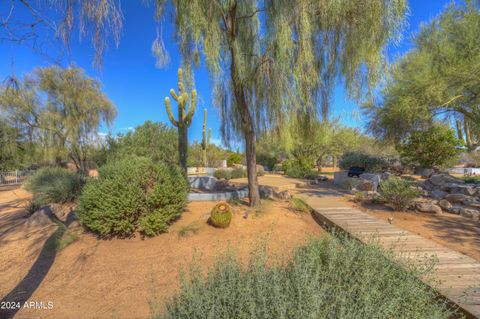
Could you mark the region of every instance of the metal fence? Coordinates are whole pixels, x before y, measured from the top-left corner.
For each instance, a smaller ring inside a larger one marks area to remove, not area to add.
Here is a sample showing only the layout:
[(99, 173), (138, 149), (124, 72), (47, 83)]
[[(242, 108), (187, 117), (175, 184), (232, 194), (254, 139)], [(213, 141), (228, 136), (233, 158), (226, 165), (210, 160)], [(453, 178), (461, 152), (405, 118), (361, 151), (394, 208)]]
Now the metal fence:
[(23, 183), (34, 171), (35, 170), (15, 170), (17, 171), (0, 172), (0, 186), (7, 185), (18, 185)]

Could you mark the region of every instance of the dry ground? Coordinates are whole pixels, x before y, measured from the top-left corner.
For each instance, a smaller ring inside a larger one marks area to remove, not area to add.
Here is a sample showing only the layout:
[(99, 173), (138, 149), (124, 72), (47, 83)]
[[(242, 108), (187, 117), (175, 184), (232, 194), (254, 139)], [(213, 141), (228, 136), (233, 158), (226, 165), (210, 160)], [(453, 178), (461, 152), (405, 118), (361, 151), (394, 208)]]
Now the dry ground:
[(288, 204), (284, 202), (268, 202), (260, 213), (251, 212), (247, 219), (243, 218), (244, 211), (249, 209), (242, 205), (236, 206), (232, 223), (228, 229), (217, 229), (207, 225), (207, 219), (214, 202), (200, 202), (190, 203), (187, 210), (177, 222), (172, 225), (169, 232), (150, 239), (135, 238), (126, 240), (99, 240), (92, 234), (83, 232), (80, 226), (74, 222), (69, 227), (79, 238), (58, 253), (50, 244), (58, 226), (52, 223), (44, 226), (26, 227), (26, 213), (22, 207), (30, 195), (21, 189), (0, 191), (0, 295), (3, 299), (8, 293), (31, 293), (30, 301), (53, 301), (53, 310), (21, 309), (14, 318), (144, 318), (150, 315), (149, 300), (161, 305), (164, 299), (171, 296), (178, 290), (178, 271), (183, 266), (188, 266), (194, 254), (201, 255), (203, 265), (211, 265), (219, 251), (224, 250), (227, 245), (238, 247), (240, 257), (247, 258), (249, 249), (264, 238), (268, 238), (270, 252), (288, 254), (295, 247), (306, 241), (309, 237), (322, 235), (324, 231), (317, 225), (310, 215), (295, 213), (288, 209)]
[(475, 259), (480, 261), (480, 223), (461, 216), (446, 213), (438, 215), (434, 214), (411, 212), (396, 212), (382, 206), (376, 205), (359, 205), (359, 208), (373, 216), (385, 220), (389, 217), (393, 217), (393, 223), (397, 226), (436, 242), (448, 248), (458, 251)]

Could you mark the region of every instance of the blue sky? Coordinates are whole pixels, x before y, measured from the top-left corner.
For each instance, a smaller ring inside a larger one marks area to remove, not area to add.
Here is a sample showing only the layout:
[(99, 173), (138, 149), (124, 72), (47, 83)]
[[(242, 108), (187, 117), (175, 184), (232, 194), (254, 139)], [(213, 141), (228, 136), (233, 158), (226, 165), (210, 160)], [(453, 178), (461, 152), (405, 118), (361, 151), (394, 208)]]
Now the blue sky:
[[(172, 39), (172, 28), (168, 19), (163, 24), (163, 34), (167, 50), (170, 56), (170, 64), (161, 70), (155, 67), (155, 60), (151, 52), (151, 46), (157, 31), (154, 19), (154, 7), (141, 5), (140, 1), (122, 0), (122, 10), (125, 18), (123, 31), (119, 47), (111, 46), (104, 56), (102, 71), (92, 68), (93, 51), (90, 42), (86, 40), (80, 42), (75, 38), (72, 42), (71, 52), (67, 61), (85, 69), (88, 75), (103, 82), (103, 90), (116, 106), (118, 115), (111, 129), (113, 133), (125, 132), (147, 120), (169, 122), (163, 101), (170, 88), (176, 88), (176, 71), (180, 64), (180, 56), (177, 48)], [(411, 48), (411, 37), (418, 30), (421, 23), (428, 21), (440, 13), (450, 0), (409, 0), (410, 12), (407, 18), (408, 23), (404, 31), (401, 43), (389, 46), (388, 54), (390, 62)], [(192, 125), (189, 130), (190, 141), (201, 139), (204, 106), (208, 109), (208, 127), (212, 128), (212, 141), (217, 143), (221, 140), (219, 128), (220, 124), (217, 110), (210, 104), (211, 88), (206, 70), (201, 66), (195, 73), (196, 86), (199, 97), (199, 101)], [(0, 41), (0, 80), (10, 75), (10, 60), (13, 55), (16, 75), (20, 77), (39, 66), (48, 66), (52, 62), (23, 46)], [(332, 108), (332, 115), (340, 118), (345, 125), (362, 127), (365, 120), (360, 114), (358, 105), (347, 99), (342, 86), (336, 86)], [(5, 1), (0, 7), (2, 17), (5, 11)], [(102, 128), (105, 133), (108, 128)]]

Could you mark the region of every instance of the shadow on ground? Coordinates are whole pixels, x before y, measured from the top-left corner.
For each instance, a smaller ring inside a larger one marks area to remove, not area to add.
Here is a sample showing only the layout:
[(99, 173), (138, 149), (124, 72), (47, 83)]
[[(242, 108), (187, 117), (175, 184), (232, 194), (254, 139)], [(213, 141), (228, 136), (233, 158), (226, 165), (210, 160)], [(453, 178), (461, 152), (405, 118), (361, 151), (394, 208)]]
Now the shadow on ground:
[[(19, 302), (21, 306), (29, 299), (41, 283), (54, 263), (57, 253), (56, 244), (58, 239), (60, 239), (67, 230), (68, 226), (73, 222), (75, 218), (73, 212), (70, 212), (65, 223), (62, 222), (55, 217), (51, 211), (49, 213), (50, 218), (58, 225), (57, 229), (45, 242), (38, 257), (24, 278), (5, 296), (1, 299), (0, 303), (7, 302)], [(12, 309), (6, 311), (2, 310), (0, 318), (13, 318), (17, 312), (22, 308)]]

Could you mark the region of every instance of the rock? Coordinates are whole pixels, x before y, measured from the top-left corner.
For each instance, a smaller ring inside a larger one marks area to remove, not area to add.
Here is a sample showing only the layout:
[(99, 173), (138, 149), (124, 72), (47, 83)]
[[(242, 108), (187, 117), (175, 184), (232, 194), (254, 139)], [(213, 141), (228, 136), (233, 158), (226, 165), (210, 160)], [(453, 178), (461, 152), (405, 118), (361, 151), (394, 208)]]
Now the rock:
[(464, 217), (470, 218), (476, 221), (480, 220), (479, 219), (480, 213), (480, 211), (472, 209), (465, 208), (461, 208), (460, 211), (460, 215)]
[(284, 190), (286, 191), (276, 192), (274, 192), (274, 197), (281, 200), (286, 200), (292, 198), (292, 196), (288, 190)]
[(428, 182), (435, 186), (442, 186), (446, 184), (452, 184), (452, 183), (456, 184), (460, 184), (464, 183), (464, 181), (448, 174), (436, 174), (431, 176), (428, 180)]
[(423, 168), (419, 167), (415, 169), (415, 173), (422, 176), (424, 178), (430, 178), (435, 172), (435, 170), (430, 168)]
[(447, 193), (439, 189), (435, 189), (433, 190), (432, 190), (430, 194), (433, 198), (437, 199), (441, 199), (445, 198), (446, 195), (448, 195)]
[(356, 187), (358, 190), (363, 191), (375, 191), (376, 189), (374, 190), (374, 183), (370, 180), (368, 180), (364, 179), (366, 180), (361, 180), (360, 184)]
[[(366, 180), (371, 182), (372, 184), (372, 188), (370, 189), (365, 189), (365, 191), (377, 191), (378, 189), (378, 187), (382, 179), (382, 174), (364, 173), (362, 174), (360, 174), (359, 178), (363, 180)], [(370, 187), (366, 185), (365, 185), (365, 187)]]
[(468, 196), (463, 194), (449, 194), (444, 198), (448, 201), (453, 204), (458, 203), (463, 203), (471, 199), (472, 198)]
[(316, 180), (321, 182), (328, 181), (328, 177), (323, 175), (321, 175), (317, 177)]
[(438, 206), (430, 202), (417, 202), (415, 205), (416, 210), (427, 213), (441, 214), (442, 213), (442, 209)]
[(476, 192), (475, 186), (466, 184), (449, 183), (443, 187), (443, 191), (444, 190), (450, 193), (454, 193), (463, 194), (469, 196), (474, 196)]
[(222, 178), (222, 179), (217, 180), (216, 184), (215, 182), (215, 187), (214, 187), (216, 191), (219, 191), (224, 190), (230, 186), (228, 180)]
[(441, 200), (440, 200), (438, 204), (443, 210), (448, 212), (449, 211), (451, 210), (453, 206), (452, 205), (450, 202), (444, 199), (443, 199)]
[(43, 226), (48, 225), (52, 223), (52, 221), (49, 217), (53, 214), (50, 208), (51, 207), (46, 206), (37, 211), (30, 216), (26, 222), (26, 226), (28, 227), (32, 227)]
[(273, 195), (273, 190), (271, 188), (263, 186), (260, 186), (259, 189), (260, 197), (264, 199), (272, 199)]

